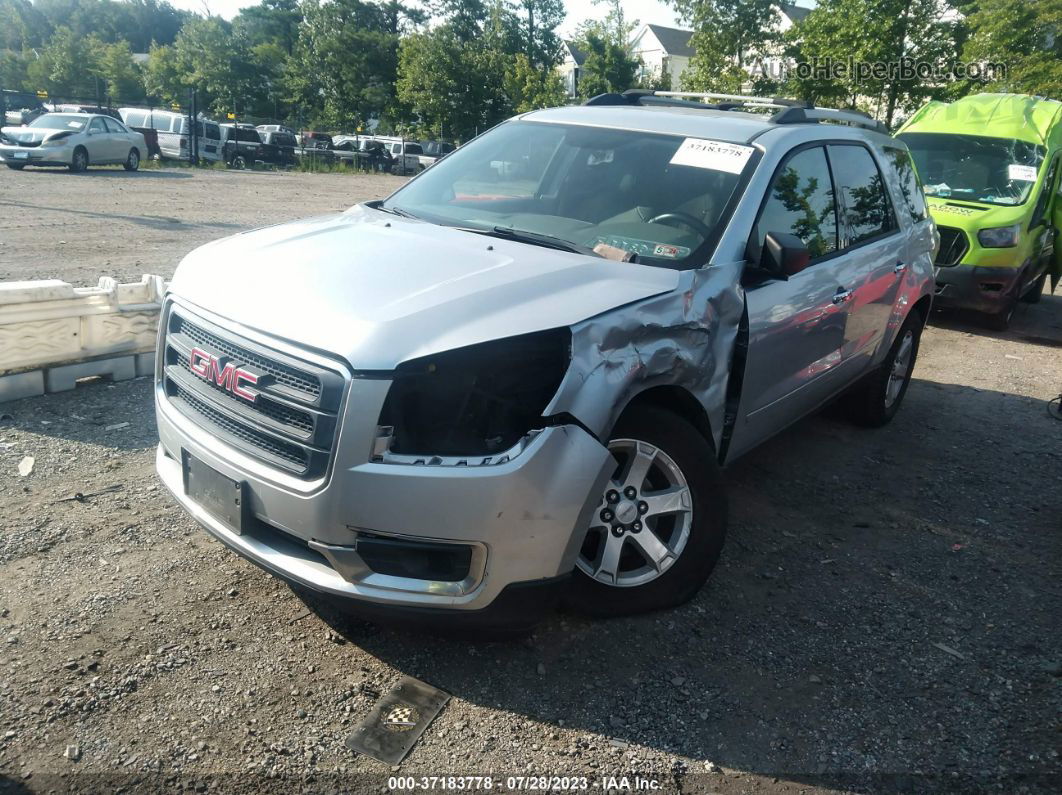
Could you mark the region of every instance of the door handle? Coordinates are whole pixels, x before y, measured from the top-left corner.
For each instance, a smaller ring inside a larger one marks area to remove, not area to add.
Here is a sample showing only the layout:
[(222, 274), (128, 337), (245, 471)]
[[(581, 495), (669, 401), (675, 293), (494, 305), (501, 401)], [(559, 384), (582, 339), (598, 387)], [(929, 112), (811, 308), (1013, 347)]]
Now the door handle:
[(907, 268), (907, 264), (899, 260), (894, 267), (894, 274), (899, 275), (903, 274)]
[(839, 288), (832, 298), (832, 302), (835, 304), (840, 304), (849, 300), (853, 294), (853, 290), (847, 289)]

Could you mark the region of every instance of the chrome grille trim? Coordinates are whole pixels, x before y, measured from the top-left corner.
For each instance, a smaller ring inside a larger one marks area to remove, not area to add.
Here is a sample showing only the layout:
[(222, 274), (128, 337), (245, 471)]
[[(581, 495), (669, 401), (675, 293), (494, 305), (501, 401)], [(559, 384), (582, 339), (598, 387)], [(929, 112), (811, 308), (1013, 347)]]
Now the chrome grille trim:
[[(323, 477), (330, 467), (347, 378), (341, 372), (283, 353), (221, 327), (172, 302), (165, 309), (159, 375), (167, 402), (187, 418), (235, 449), (307, 481)], [(226, 388), (189, 370), (190, 351), (197, 347), (214, 356), (223, 357), (259, 376), (254, 402), (233, 394)]]

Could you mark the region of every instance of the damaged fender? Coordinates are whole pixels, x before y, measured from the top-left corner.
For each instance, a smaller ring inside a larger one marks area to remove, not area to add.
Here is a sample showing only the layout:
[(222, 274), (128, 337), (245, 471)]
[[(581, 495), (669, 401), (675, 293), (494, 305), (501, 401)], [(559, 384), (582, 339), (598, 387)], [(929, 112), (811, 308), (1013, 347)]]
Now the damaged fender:
[(679, 284), (674, 290), (600, 314), (572, 326), (572, 363), (553, 401), (547, 409), (547, 415), (568, 414), (604, 441), (620, 416), (636, 395), (654, 387), (675, 385), (688, 391), (706, 411), (716, 451), (721, 449), (730, 369), (744, 309), (744, 292), (740, 285), (741, 262), (680, 272)]

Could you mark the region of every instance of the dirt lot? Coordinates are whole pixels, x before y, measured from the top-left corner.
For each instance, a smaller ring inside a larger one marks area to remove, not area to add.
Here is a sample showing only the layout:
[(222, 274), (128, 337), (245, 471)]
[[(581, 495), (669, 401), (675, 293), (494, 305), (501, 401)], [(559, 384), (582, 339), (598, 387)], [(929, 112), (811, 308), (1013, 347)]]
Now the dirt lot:
[[(402, 774), (586, 775), (597, 792), (610, 774), (641, 775), (681, 792), (918, 791), (1048, 792), (1062, 788), (1062, 633), (1062, 424), (1047, 415), (1044, 402), (1062, 390), (1062, 295), (1022, 309), (1012, 332), (993, 335), (959, 318), (934, 318), (903, 409), (890, 427), (860, 430), (828, 413), (801, 423), (731, 467), (731, 533), (718, 571), (695, 601), (671, 613), (597, 623), (560, 612), (521, 643), (478, 643), (413, 635), (310, 610), (291, 590), (211, 540), (165, 498), (152, 470), (156, 436), (147, 381), (86, 385), (74, 392), (0, 405), (0, 791), (182, 787), (226, 791), (385, 791), (390, 768), (347, 751), (343, 741), (381, 693), (407, 673), (444, 689), (454, 697), (398, 770)], [(100, 274), (170, 273), (181, 254), (199, 243), (237, 229), (330, 209), (389, 192), (393, 178), (174, 172), (139, 174), (0, 173), (0, 205), (5, 211), (0, 278), (58, 277), (89, 284)], [(109, 487), (121, 489), (81, 502), (61, 498)], [(24, 456), (36, 458), (32, 475), (16, 473)]]
[(406, 179), (383, 175), (322, 174), (197, 170), (182, 168), (147, 169), (131, 174), (119, 168), (94, 168), (82, 175), (71, 175), (64, 170), (28, 169), (18, 173), (0, 167), (0, 213), (4, 218), (0, 241), (0, 281), (59, 278), (80, 286), (96, 284), (100, 276), (112, 276), (122, 281), (138, 281), (142, 273), (170, 276), (183, 255), (199, 245), (237, 232), (302, 217), (341, 211), (361, 201), (388, 196)]

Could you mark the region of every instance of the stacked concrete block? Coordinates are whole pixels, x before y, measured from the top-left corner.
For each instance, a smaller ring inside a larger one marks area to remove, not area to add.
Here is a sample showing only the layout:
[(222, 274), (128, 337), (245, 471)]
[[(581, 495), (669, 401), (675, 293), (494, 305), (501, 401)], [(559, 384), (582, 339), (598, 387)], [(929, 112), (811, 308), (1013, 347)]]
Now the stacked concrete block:
[(58, 280), (0, 283), (0, 402), (44, 393), (73, 389), (78, 379), (95, 376), (121, 380), (152, 373), (159, 314), (166, 285), (161, 276), (144, 275), (139, 283), (119, 284), (112, 278), (101, 278), (97, 287), (79, 288)]

